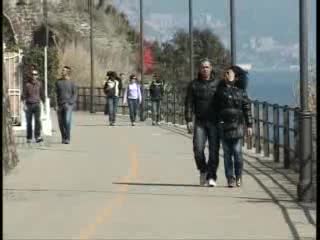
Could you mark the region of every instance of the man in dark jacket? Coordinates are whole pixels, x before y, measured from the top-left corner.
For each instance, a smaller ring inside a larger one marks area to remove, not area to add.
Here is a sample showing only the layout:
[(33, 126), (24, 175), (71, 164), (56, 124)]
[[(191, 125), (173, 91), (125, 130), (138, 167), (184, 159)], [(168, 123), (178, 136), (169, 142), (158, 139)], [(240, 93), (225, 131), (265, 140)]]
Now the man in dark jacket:
[(31, 71), (25, 84), (23, 90), (22, 99), (24, 102), (24, 109), (26, 114), (27, 128), (27, 143), (31, 143), (33, 131), (32, 126), (32, 121), (34, 116), (35, 124), (34, 135), (36, 142), (41, 142), (44, 140), (41, 136), (41, 100), (44, 104), (45, 99), (44, 94), (44, 90), (42, 84), (39, 80), (39, 75), (38, 71), (34, 67)]
[(73, 81), (72, 82), (70, 77), (71, 73), (71, 68), (68, 66), (64, 66), (62, 70), (62, 76), (56, 83), (57, 110), (58, 120), (60, 130), (62, 139), (62, 143), (66, 144), (70, 143), (72, 113), (76, 100), (77, 96), (76, 87)]
[(155, 79), (150, 85), (149, 89), (150, 93), (150, 97), (152, 106), (152, 125), (159, 125), (160, 117), (160, 109), (162, 97), (164, 93), (164, 89), (163, 82), (162, 82), (157, 74), (154, 74), (154, 79)]
[[(196, 165), (200, 173), (200, 185), (205, 185), (207, 184), (212, 187), (216, 186), (217, 174), (217, 170), (219, 162), (219, 148), (220, 142), (217, 124), (217, 116), (214, 108), (215, 104), (214, 99), (217, 87), (220, 81), (214, 78), (212, 62), (208, 59), (203, 59), (200, 63), (200, 70), (197, 79), (193, 80), (188, 86), (185, 101), (185, 119), (187, 123), (188, 132), (193, 132), (193, 148)], [(204, 151), (207, 139), (209, 144), (209, 159), (207, 163)], [(194, 115), (194, 130), (192, 122), (193, 117)]]

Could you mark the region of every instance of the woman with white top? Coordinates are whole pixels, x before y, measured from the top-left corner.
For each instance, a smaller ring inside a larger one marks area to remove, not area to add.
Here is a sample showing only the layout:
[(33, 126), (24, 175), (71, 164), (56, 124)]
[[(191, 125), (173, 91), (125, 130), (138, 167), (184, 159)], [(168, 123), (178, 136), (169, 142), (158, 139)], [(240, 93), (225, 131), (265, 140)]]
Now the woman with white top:
[(125, 90), (123, 100), (123, 104), (127, 104), (128, 103), (131, 125), (134, 126), (135, 124), (137, 112), (138, 105), (141, 104), (142, 99), (141, 95), (140, 86), (138, 83), (137, 78), (133, 73), (132, 75), (130, 75), (129, 83), (126, 89)]

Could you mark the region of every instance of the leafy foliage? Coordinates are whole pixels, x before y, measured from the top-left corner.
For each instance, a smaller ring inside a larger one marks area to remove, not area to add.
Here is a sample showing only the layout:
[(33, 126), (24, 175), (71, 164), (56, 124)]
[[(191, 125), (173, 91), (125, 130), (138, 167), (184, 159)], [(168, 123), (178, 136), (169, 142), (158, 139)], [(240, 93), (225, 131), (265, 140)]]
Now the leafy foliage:
[[(184, 87), (190, 79), (190, 62), (189, 55), (190, 51), (189, 46), (189, 33), (182, 30), (179, 30), (174, 36), (172, 40), (159, 44), (158, 42), (154, 42), (152, 46), (156, 64), (155, 69), (165, 81), (174, 87)], [(213, 32), (208, 29), (200, 30), (195, 28), (193, 34), (193, 40), (194, 54), (193, 58), (194, 62), (195, 75), (196, 75), (199, 61), (203, 58), (207, 58), (211, 59), (217, 77), (219, 77), (222, 71), (230, 62), (230, 53), (223, 45), (217, 36)]]
[[(31, 65), (35, 65), (37, 70), (38, 70), (40, 77), (41, 80), (44, 81), (44, 49), (40, 47), (34, 47), (24, 51), (23, 64), (23, 73), (24, 79), (27, 79), (27, 75)], [(57, 78), (59, 66), (59, 62), (57, 50), (55, 48), (51, 47), (49, 48), (48, 49), (48, 96), (51, 98), (55, 97), (54, 96), (54, 85)]]

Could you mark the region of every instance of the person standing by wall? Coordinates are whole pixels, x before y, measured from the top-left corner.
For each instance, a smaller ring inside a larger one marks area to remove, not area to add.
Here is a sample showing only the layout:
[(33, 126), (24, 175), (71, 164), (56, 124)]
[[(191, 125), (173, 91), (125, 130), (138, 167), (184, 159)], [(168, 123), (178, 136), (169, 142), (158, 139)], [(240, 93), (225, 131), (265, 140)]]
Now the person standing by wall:
[(153, 75), (154, 79), (150, 85), (149, 89), (150, 93), (151, 104), (152, 108), (152, 125), (159, 125), (160, 119), (160, 112), (161, 102), (164, 92), (164, 88), (163, 83), (160, 79), (158, 75), (159, 74), (155, 74)]
[(116, 73), (117, 72), (112, 71), (110, 74), (109, 78), (106, 82), (104, 86), (104, 91), (106, 95), (108, 106), (109, 120), (109, 124), (110, 126), (114, 126), (115, 125), (117, 109), (118, 105), (119, 93), (119, 84), (118, 77)]
[[(188, 132), (193, 132), (193, 148), (196, 165), (200, 173), (200, 185), (208, 185), (212, 187), (216, 186), (218, 163), (219, 165), (219, 154), (220, 140), (217, 121), (217, 115), (214, 109), (215, 104), (214, 100), (217, 87), (220, 81), (214, 77), (213, 66), (209, 59), (202, 59), (200, 63), (199, 73), (197, 78), (189, 83), (185, 100), (185, 119), (187, 123)], [(207, 163), (204, 151), (207, 139), (209, 144), (209, 159)], [(195, 117), (194, 126), (194, 130), (193, 127), (193, 116)]]
[(41, 123), (41, 100), (43, 104), (45, 102), (44, 89), (42, 84), (39, 80), (39, 74), (34, 65), (29, 76), (27, 76), (27, 80), (24, 86), (23, 90), (22, 99), (24, 103), (24, 110), (26, 114), (27, 128), (27, 143), (31, 143), (33, 135), (32, 122), (34, 117), (35, 126), (34, 131), (34, 136), (37, 143), (44, 141), (41, 136), (41, 132), (42, 128)]
[(130, 77), (129, 83), (127, 88), (125, 89), (124, 94), (123, 104), (124, 104), (128, 103), (129, 109), (130, 119), (132, 127), (133, 126), (135, 126), (135, 124), (137, 112), (138, 105), (141, 104), (142, 97), (141, 96), (140, 86), (137, 80), (137, 79), (136, 75), (132, 74)]
[(77, 95), (77, 91), (75, 83), (71, 79), (71, 67), (65, 65), (62, 70), (61, 77), (56, 83), (57, 113), (59, 126), (63, 144), (69, 144), (71, 139), (71, 129), (72, 113), (74, 106), (76, 102)]

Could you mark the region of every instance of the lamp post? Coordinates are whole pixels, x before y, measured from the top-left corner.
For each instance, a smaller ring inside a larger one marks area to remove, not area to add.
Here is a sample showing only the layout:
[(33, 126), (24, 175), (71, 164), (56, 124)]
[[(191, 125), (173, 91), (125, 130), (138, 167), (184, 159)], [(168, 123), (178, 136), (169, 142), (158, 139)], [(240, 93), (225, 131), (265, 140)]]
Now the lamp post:
[(142, 96), (142, 100), (140, 108), (140, 120), (143, 121), (145, 120), (144, 111), (145, 100), (144, 81), (144, 40), (143, 21), (143, 0), (140, 0), (140, 22), (140, 55), (141, 73), (141, 78)]
[(192, 4), (192, 0), (189, 0), (189, 43), (190, 53), (189, 57), (190, 65), (190, 81), (192, 81), (194, 77), (194, 72), (193, 55), (193, 13)]
[(304, 202), (309, 202), (313, 200), (312, 170), (312, 120), (311, 113), (308, 109), (308, 15), (309, 5), (310, 1), (303, 0), (299, 0), (299, 32), (300, 40), (299, 38), (300, 54), (300, 102), (299, 125), (299, 134), (300, 138), (299, 151), (300, 171), (298, 187), (297, 188), (298, 200)]
[[(49, 39), (48, 22), (48, 9), (47, 0), (44, 0), (43, 5), (44, 20), (45, 26), (45, 38), (44, 55), (44, 76), (45, 98), (47, 101), (48, 93), (48, 56), (48, 45)], [(45, 107), (46, 109), (46, 106)]]
[(232, 65), (236, 64), (236, 37), (235, 14), (235, 2), (234, 0), (230, 0), (230, 36), (231, 40), (230, 44), (231, 52), (231, 63)]
[(95, 113), (94, 104), (94, 67), (93, 48), (93, 12), (93, 1), (91, 0), (89, 0), (90, 21), (90, 51), (91, 73), (90, 92), (90, 113)]

